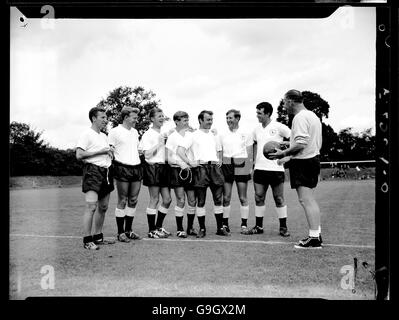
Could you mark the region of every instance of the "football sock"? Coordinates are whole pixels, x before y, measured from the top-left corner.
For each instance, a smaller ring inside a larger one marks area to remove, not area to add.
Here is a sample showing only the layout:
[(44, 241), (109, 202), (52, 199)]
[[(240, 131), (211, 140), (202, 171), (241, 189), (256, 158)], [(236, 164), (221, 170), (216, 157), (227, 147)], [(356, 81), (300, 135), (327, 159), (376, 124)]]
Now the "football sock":
[(280, 218), (279, 220), (280, 224), (280, 228), (287, 228), (286, 221), (287, 218)]
[(222, 218), (222, 225), (224, 226), (228, 226), (228, 220), (230, 219), (226, 218)]
[(183, 231), (183, 224), (184, 208), (181, 208), (177, 206), (175, 206), (175, 214), (177, 227), (177, 231)]
[(155, 209), (147, 208), (146, 211), (147, 215), (147, 219), (148, 223), (149, 231), (154, 231), (156, 229), (155, 224), (156, 214), (157, 210)]
[(230, 205), (228, 206), (223, 207), (223, 218), (222, 223), (223, 225), (228, 226), (228, 222), (230, 215), (231, 207)]
[(200, 229), (205, 229), (205, 216), (198, 216), (198, 220)]
[(177, 231), (181, 231), (185, 230), (183, 228), (183, 217), (181, 216), (176, 216)]
[(279, 219), (280, 225), (280, 227), (285, 227), (286, 229), (287, 211), (287, 207), (286, 205), (282, 207), (276, 207), (275, 209), (277, 213)]
[(195, 216), (195, 214), (187, 214), (187, 229), (192, 229), (193, 227), (194, 220)]
[(124, 233), (124, 227), (125, 213), (124, 209), (115, 208), (116, 224), (117, 224), (118, 234)]
[(99, 233), (101, 234), (97, 234), (93, 235), (93, 241), (102, 241), (103, 239), (103, 233)]
[(156, 228), (158, 229), (162, 227), (165, 216), (166, 217), (168, 210), (169, 209), (162, 207), (164, 206), (160, 206), (158, 210), (158, 214), (156, 222)]
[(241, 220), (241, 226), (247, 226), (247, 221), (249, 214), (249, 206), (242, 206), (241, 204), (240, 208)]
[(265, 211), (265, 205), (261, 206), (255, 206), (255, 212), (256, 222), (256, 226), (261, 227), (263, 227), (263, 219)]
[(217, 225), (217, 229), (221, 229), (223, 226), (223, 217), (221, 213), (217, 214), (215, 212), (215, 216)]
[(93, 241), (93, 237), (90, 235), (91, 236), (87, 236), (83, 237), (83, 243), (85, 244), (89, 242), (92, 242)]
[(132, 208), (127, 206), (125, 209), (126, 216), (125, 217), (125, 232), (131, 231), (132, 229), (132, 225), (134, 218), (136, 210), (136, 208)]
[(256, 226), (263, 228), (263, 217), (256, 217)]
[(319, 236), (319, 232), (317, 228), (317, 230), (313, 230), (309, 229), (309, 236), (312, 237), (316, 237), (318, 238)]
[(126, 216), (125, 217), (125, 232), (128, 232), (132, 230), (132, 225), (134, 217)]
[(124, 227), (125, 217), (116, 217), (117, 228), (118, 230), (118, 234), (124, 233)]

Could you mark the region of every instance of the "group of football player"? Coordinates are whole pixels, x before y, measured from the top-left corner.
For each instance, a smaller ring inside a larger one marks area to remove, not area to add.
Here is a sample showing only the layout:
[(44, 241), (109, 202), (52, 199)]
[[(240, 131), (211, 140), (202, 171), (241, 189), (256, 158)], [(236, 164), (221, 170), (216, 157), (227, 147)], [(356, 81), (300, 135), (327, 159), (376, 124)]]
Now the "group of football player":
[[(313, 196), (314, 176), (318, 180), (317, 164), (321, 141), (321, 132), (304, 132), (310, 128), (307, 124), (311, 118), (317, 128), (312, 112), (304, 108), (302, 94), (296, 90), (289, 90), (284, 97), (284, 107), (295, 117), (303, 111), (312, 113), (304, 120), (293, 122), (292, 130), (287, 126), (272, 119), (273, 107), (269, 102), (261, 102), (255, 107), (259, 124), (250, 132), (239, 126), (241, 112), (232, 108), (226, 112), (227, 130), (212, 130), (213, 112), (209, 110), (202, 110), (198, 116), (199, 128), (195, 130), (190, 127), (188, 112), (178, 111), (173, 116), (175, 127), (168, 131), (161, 131), (165, 118), (163, 111), (155, 106), (148, 115), (152, 125), (140, 138), (135, 126), (138, 120), (140, 110), (129, 106), (123, 107), (120, 116), (120, 124), (110, 130), (108, 136), (101, 131), (107, 126), (107, 117), (104, 109), (97, 107), (90, 109), (89, 116), (92, 125), (81, 134), (76, 150), (76, 158), (84, 161), (82, 190), (85, 195), (84, 231), (83, 244), (86, 249), (97, 250), (101, 244), (113, 244), (116, 240), (104, 238), (102, 230), (111, 192), (116, 184), (118, 201), (115, 210), (118, 242), (126, 242), (142, 239), (132, 228), (141, 185), (148, 186), (149, 202), (146, 209), (149, 238), (167, 238), (172, 234), (162, 226), (172, 202), (171, 190), (174, 189), (175, 201), (174, 214), (176, 219), (177, 237), (184, 238), (191, 236), (204, 239), (207, 231), (205, 225), (207, 188), (211, 190), (213, 201), (213, 211), (216, 221), (216, 234), (220, 236), (231, 236), (229, 222), (233, 184), (236, 184), (240, 203), (241, 235), (263, 234), (263, 218), (265, 214), (265, 200), (267, 189), (271, 187), (279, 223), (279, 234), (284, 237), (290, 236), (287, 226), (287, 208), (284, 198), (285, 165), (293, 163), (293, 173), (290, 164), (291, 186), (297, 190), (299, 200), (308, 218), (308, 211), (314, 217), (315, 201)], [(321, 248), (320, 219), (309, 223), (309, 236), (298, 243), (297, 248)], [(252, 176), (255, 194), (255, 227), (248, 228), (249, 206), (247, 196), (248, 183)], [(271, 141), (278, 142), (277, 147), (272, 152), (264, 147)], [(187, 226), (183, 227), (187, 198)], [(197, 216), (199, 229), (193, 228)], [(301, 175), (295, 174), (299, 170)]]

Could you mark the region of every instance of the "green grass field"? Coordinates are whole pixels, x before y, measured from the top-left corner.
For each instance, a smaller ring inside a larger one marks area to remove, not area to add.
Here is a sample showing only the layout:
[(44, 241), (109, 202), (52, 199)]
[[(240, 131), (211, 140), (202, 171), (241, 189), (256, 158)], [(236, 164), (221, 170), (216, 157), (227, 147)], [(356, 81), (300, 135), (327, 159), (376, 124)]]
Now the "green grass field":
[[(79, 187), (61, 188), (10, 190), (10, 299), (22, 299), (33, 296), (59, 296), (200, 297), (283, 297), (341, 299), (374, 299), (374, 283), (369, 271), (360, 266), (364, 260), (374, 266), (375, 205), (374, 180), (320, 181), (316, 194), (322, 213), (322, 233), (325, 246), (322, 250), (295, 250), (293, 244), (307, 235), (307, 224), (303, 210), (299, 205), (295, 191), (286, 183), (285, 195), (288, 208), (288, 224), (291, 234), (290, 238), (281, 238), (278, 234), (278, 221), (270, 191), (267, 196), (267, 211), (264, 221), (265, 233), (261, 235), (246, 236), (240, 234), (239, 202), (234, 188), (230, 223), (232, 236), (227, 238), (215, 235), (216, 225), (209, 191), (207, 205), (207, 237), (200, 240), (194, 238), (180, 239), (175, 236), (176, 228), (172, 201), (172, 205), (164, 224), (165, 228), (174, 234), (168, 239), (149, 239), (106, 246), (95, 252), (84, 250), (82, 246), (82, 215), (84, 208), (84, 198)], [(133, 224), (135, 231), (145, 237), (147, 230), (147, 223), (145, 211), (148, 201), (147, 187), (142, 187), (136, 217)], [(340, 287), (344, 274), (339, 272), (344, 265), (353, 265), (354, 258), (358, 258), (359, 264), (355, 281), (355, 291)], [(116, 204), (116, 190), (112, 194), (103, 232), (107, 236), (115, 236), (116, 230), (114, 211)], [(54, 289), (42, 289), (42, 266), (52, 266), (54, 270)], [(254, 225), (253, 185), (249, 184), (250, 212), (249, 226)]]

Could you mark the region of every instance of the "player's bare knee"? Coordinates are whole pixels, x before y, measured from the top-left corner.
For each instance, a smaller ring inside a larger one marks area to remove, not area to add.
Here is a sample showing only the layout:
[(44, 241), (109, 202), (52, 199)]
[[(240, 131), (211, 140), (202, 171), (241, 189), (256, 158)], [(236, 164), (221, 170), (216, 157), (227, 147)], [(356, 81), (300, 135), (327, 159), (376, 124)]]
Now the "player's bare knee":
[(132, 208), (135, 208), (138, 202), (138, 197), (133, 197), (129, 198), (128, 202), (128, 206)]
[(92, 214), (94, 214), (97, 208), (97, 204), (98, 206), (97, 202), (86, 202), (86, 207), (88, 211)]
[(255, 202), (257, 206), (261, 206), (264, 205), (265, 197), (266, 196), (260, 196), (262, 195), (255, 194)]
[(239, 198), (241, 205), (242, 206), (246, 206), (248, 205), (248, 201), (246, 197), (239, 197)]
[(277, 207), (281, 207), (284, 206), (284, 197), (280, 196), (275, 196), (274, 199), (275, 203)]
[(120, 209), (124, 209), (125, 208), (128, 201), (127, 202), (127, 198), (120, 198), (118, 201), (118, 206)]
[(101, 213), (105, 213), (108, 209), (108, 204), (99, 204), (98, 207), (98, 211)]
[(229, 206), (231, 201), (231, 196), (223, 196), (223, 206)]

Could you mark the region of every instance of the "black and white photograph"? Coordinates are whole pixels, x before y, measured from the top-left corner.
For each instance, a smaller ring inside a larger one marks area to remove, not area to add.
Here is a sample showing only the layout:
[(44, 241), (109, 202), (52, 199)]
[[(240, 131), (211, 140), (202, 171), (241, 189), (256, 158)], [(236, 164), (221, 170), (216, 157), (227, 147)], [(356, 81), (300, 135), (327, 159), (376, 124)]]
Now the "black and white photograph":
[[(16, 7), (10, 7), (9, 240), (9, 300), (22, 300), (33, 297), (298, 298), (337, 300), (376, 300), (376, 201), (377, 133), (376, 114), (377, 8), (372, 6), (339, 6), (326, 17), (204, 18), (57, 18), (57, 6), (42, 6), (41, 17), (28, 17)], [(216, 314), (221, 311), (204, 307), (191, 310), (154, 306), (152, 315), (189, 313)], [(246, 311), (241, 303), (230, 311), (237, 315)]]

